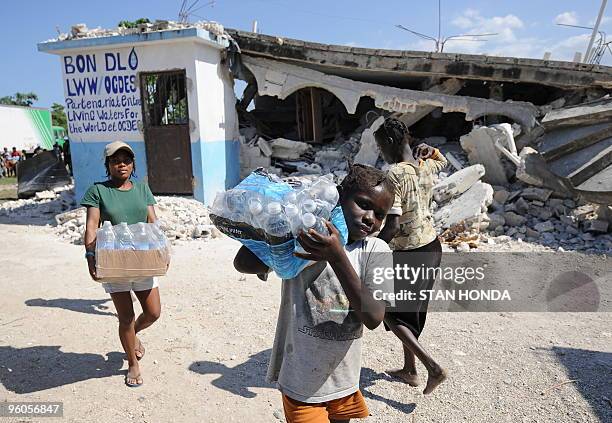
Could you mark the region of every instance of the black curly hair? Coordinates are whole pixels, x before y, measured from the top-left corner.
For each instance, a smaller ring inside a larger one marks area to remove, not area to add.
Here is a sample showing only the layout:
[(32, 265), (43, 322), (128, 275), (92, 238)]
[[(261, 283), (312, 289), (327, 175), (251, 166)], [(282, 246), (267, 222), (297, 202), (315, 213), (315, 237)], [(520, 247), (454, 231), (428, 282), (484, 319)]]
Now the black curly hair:
[(404, 123), (397, 119), (393, 118), (387, 118), (381, 126), (374, 133), (375, 139), (383, 155), (383, 158), (389, 163), (396, 163), (402, 161), (404, 149), (406, 144), (413, 146), (413, 139), (410, 135), (408, 129)]
[(345, 194), (356, 191), (368, 191), (377, 186), (382, 186), (391, 193), (395, 192), (393, 184), (387, 177), (387, 173), (371, 166), (360, 164), (354, 164), (349, 167), (349, 171), (347, 175), (340, 184), (341, 194)]

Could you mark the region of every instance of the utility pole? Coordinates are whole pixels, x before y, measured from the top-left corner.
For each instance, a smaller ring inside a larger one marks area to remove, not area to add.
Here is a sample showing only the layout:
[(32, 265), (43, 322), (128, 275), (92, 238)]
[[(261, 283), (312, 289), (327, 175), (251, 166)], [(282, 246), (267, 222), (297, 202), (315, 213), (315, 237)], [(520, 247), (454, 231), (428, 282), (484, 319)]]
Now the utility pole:
[(589, 63), (592, 47), (596, 36), (598, 32), (598, 29), (602, 19), (605, 9), (608, 0), (602, 0), (600, 9), (591, 37), (586, 51), (584, 57), (584, 63)]

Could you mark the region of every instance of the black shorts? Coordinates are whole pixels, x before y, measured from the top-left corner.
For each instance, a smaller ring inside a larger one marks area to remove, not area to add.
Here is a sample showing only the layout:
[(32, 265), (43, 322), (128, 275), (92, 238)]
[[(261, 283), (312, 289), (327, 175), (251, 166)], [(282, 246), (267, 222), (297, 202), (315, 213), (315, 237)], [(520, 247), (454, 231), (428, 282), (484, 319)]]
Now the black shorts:
[[(424, 246), (411, 250), (399, 250), (393, 252), (394, 269), (398, 264), (402, 266), (407, 265), (411, 267), (436, 268), (440, 266), (442, 251), (441, 242), (437, 239)], [(417, 339), (423, 330), (426, 319), (428, 304), (428, 300), (412, 301), (408, 307), (400, 301), (396, 301), (395, 307), (386, 313), (386, 318), (390, 316), (397, 324), (407, 327)], [(397, 293), (403, 290), (418, 291), (432, 289), (433, 285), (435, 281), (435, 277), (423, 277), (418, 279), (412, 284), (404, 279), (400, 280), (396, 279), (394, 291)], [(391, 330), (385, 322), (385, 330)]]

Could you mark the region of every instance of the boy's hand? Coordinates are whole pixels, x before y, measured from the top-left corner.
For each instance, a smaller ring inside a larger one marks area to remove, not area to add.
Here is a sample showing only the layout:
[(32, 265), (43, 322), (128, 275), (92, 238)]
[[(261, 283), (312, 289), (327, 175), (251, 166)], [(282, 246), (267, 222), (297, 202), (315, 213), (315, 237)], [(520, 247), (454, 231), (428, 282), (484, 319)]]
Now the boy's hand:
[(419, 158), (423, 160), (425, 160), (433, 156), (435, 152), (434, 148), (424, 143), (420, 143), (415, 149), (414, 152), (415, 158)]
[(300, 253), (294, 253), (295, 256), (301, 258), (312, 261), (327, 261), (331, 263), (339, 260), (345, 254), (341, 239), (340, 234), (333, 224), (326, 220), (325, 224), (329, 232), (329, 235), (320, 234), (312, 229), (307, 233), (301, 231), (297, 238), (299, 243), (308, 254)]

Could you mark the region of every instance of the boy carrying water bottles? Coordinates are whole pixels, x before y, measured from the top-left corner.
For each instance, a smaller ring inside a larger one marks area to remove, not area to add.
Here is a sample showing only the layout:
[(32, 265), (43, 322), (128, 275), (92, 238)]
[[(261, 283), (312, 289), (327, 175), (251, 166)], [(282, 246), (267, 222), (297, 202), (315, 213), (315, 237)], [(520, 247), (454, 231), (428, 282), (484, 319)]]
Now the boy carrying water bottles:
[[(293, 279), (283, 280), (280, 307), (274, 343), (267, 377), (270, 382), (276, 382), (282, 394), (284, 410), (287, 422), (344, 422), (354, 418), (366, 418), (369, 412), (359, 388), (361, 365), (361, 339), (364, 325), (372, 330), (382, 322), (388, 303), (376, 299), (372, 292), (376, 290), (393, 293), (393, 279), (374, 280), (375, 269), (392, 268), (392, 256), (388, 246), (383, 240), (368, 237), (378, 231), (394, 199), (393, 188), (385, 173), (370, 166), (354, 165), (338, 189), (349, 236), (348, 245), (342, 245), (338, 231), (330, 222), (325, 222), (329, 234), (318, 233), (312, 229), (299, 233), (298, 240), (304, 251), (294, 255), (314, 262)], [(240, 273), (263, 274), (269, 271), (268, 267), (243, 246), (235, 257), (234, 266)]]

